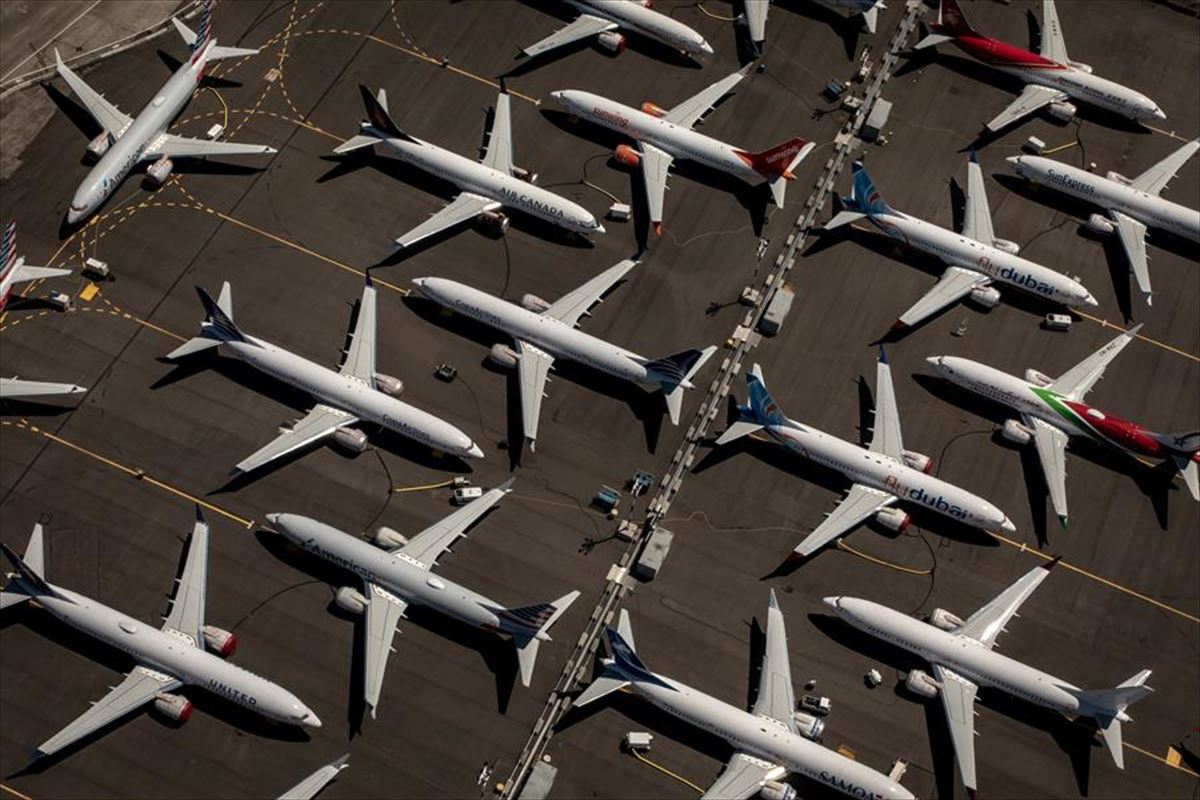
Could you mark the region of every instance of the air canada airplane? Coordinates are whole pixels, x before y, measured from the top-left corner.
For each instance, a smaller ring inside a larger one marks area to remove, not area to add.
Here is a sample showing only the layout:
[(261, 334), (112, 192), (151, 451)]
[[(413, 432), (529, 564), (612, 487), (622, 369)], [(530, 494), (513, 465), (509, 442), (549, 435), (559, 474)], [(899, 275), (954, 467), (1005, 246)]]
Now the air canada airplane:
[(27, 265), (23, 256), (18, 256), (16, 248), (16, 222), (12, 219), (5, 229), (0, 246), (0, 311), (6, 306), (15, 285), (71, 274), (71, 270)]
[(523, 56), (534, 57), (575, 42), (595, 36), (602, 47), (613, 53), (620, 53), (626, 46), (626, 37), (619, 30), (631, 31), (661, 42), (693, 58), (713, 54), (713, 50), (701, 34), (672, 17), (652, 9), (650, 0), (565, 0), (580, 12), (579, 16), (565, 27), (520, 51)]

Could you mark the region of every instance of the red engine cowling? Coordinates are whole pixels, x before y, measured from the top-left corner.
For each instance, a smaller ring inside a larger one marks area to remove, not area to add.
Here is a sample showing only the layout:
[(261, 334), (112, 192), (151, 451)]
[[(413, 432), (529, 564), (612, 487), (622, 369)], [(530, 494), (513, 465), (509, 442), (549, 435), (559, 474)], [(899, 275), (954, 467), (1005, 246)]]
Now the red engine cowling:
[(601, 47), (615, 55), (620, 53), (625, 49), (626, 43), (625, 37), (621, 34), (610, 31), (602, 32), (598, 37), (598, 42)]
[(154, 706), (155, 710), (172, 721), (182, 724), (188, 720), (193, 710), (193, 704), (183, 696), (169, 693), (159, 693), (155, 695)]
[(665, 116), (667, 112), (656, 104), (650, 101), (644, 101), (641, 106), (641, 110), (647, 114), (659, 118)]
[(916, 451), (908, 450), (904, 450), (902, 453), (903, 460), (906, 465), (913, 469), (919, 470), (925, 474), (930, 474), (934, 465), (933, 459), (926, 455)]
[(618, 162), (627, 166), (637, 166), (640, 162), (640, 155), (635, 149), (625, 144), (621, 144), (614, 149), (613, 158)]
[(908, 514), (900, 509), (892, 508), (885, 508), (875, 513), (876, 521), (888, 530), (898, 533), (904, 532), (910, 524), (910, 518)]
[(236, 651), (237, 643), (236, 636), (232, 633), (212, 625), (204, 625), (202, 630), (205, 646), (214, 653), (224, 658), (231, 656)]

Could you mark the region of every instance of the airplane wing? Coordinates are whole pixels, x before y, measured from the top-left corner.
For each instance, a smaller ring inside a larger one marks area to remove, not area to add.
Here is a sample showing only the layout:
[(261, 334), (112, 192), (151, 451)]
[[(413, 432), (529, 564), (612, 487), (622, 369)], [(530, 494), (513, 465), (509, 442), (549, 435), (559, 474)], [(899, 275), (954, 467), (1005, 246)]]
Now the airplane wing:
[(661, 223), (663, 216), (663, 206), (669, 171), (673, 158), (670, 154), (651, 144), (644, 142), (638, 142), (638, 148), (641, 155), (642, 173), (647, 199), (649, 218), (655, 224)]
[(1200, 139), (1194, 139), (1183, 146), (1135, 178), (1131, 183), (1132, 188), (1154, 195), (1159, 195), (1167, 186), (1185, 162), (1200, 149)]
[(524, 436), (533, 443), (537, 437), (540, 408), (543, 399), (548, 373), (554, 361), (554, 357), (545, 351), (531, 344), (518, 340), (516, 344), (518, 353), (518, 375)]
[(769, 12), (769, 0), (743, 0), (743, 13), (750, 37), (753, 42), (758, 43), (765, 41), (765, 26)]
[(1036, 451), (1041, 464), (1053, 507), (1060, 520), (1066, 520), (1068, 513), (1065, 479), (1066, 479), (1065, 450), (1068, 443), (1068, 437), (1066, 433), (1038, 419), (1023, 415), (1025, 425), (1033, 430)]
[(714, 104), (731, 91), (748, 73), (751, 64), (713, 84), (669, 110), (662, 118), (667, 121), (683, 127), (690, 128), (694, 126), (698, 120), (710, 111)]
[(150, 144), (142, 156), (143, 160), (154, 159), (164, 156), (171, 158), (201, 158), (211, 156), (275, 153), (276, 149), (271, 146), (191, 138), (168, 133), (164, 133)]
[(583, 14), (571, 23), (552, 34), (523, 49), (522, 52), (525, 56), (532, 57), (607, 31), (618, 29), (617, 23), (593, 15)]
[(974, 707), (978, 686), (959, 674), (937, 664), (933, 664), (932, 669), (935, 678), (941, 686), (939, 693), (963, 783), (973, 793), (976, 786), (976, 771), (974, 745), (975, 733), (974, 726), (975, 712)]
[(876, 399), (873, 426), (873, 436), (869, 449), (873, 452), (888, 456), (898, 461), (903, 459), (903, 443), (899, 416), (892, 377), (886, 355), (881, 347), (879, 360), (877, 364)]
[(16, 378), (0, 378), (0, 399), (12, 399), (82, 393), (88, 390), (84, 387), (71, 384), (24, 380)]
[(995, 237), (982, 171), (973, 150), (968, 165), (968, 182), (966, 194), (966, 204), (962, 234), (967, 237), (990, 246), (994, 245)]
[(512, 479), (490, 490), (415, 536), (404, 545), (392, 551), (411, 563), (415, 561), (420, 566), (428, 570), (436, 566), (438, 558), (481, 517), (505, 495), (511, 491)]
[(37, 753), (43, 756), (51, 755), (79, 741), (149, 702), (153, 701), (158, 693), (174, 691), (183, 685), (181, 681), (173, 677), (138, 665), (127, 675), (123, 681), (76, 719), (52, 737), (38, 746)]
[(204, 647), (203, 633), (207, 576), (208, 544), (209, 528), (197, 505), (195, 524), (189, 543), (183, 572), (172, 600), (170, 611), (164, 622), (163, 628), (180, 632), (191, 638), (196, 647)]
[(311, 800), (326, 786), (335, 778), (340, 771), (348, 767), (349, 752), (339, 758), (320, 768), (306, 777), (300, 782), (278, 796), (277, 800)]
[(1058, 561), (1055, 560), (1034, 568), (999, 595), (970, 616), (954, 633), (976, 640), (991, 650), (995, 645), (996, 639), (1023, 603), (1049, 574), (1049, 570)]
[(507, 175), (512, 173), (513, 162), (512, 151), (510, 96), (507, 92), (502, 91), (498, 96), (484, 156), (482, 163)]
[(1145, 240), (1147, 228), (1143, 223), (1119, 211), (1111, 210), (1108, 215), (1113, 220), (1120, 243), (1125, 252), (1139, 290), (1144, 296), (1148, 305), (1151, 304), (1152, 292), (1148, 266), (1148, 257)]
[(766, 645), (761, 666), (756, 700), (752, 710), (753, 714), (777, 721), (796, 734), (796, 725), (793, 715), (796, 708), (783, 616), (778, 606), (773, 588), (770, 594), (766, 634)]
[(1051, 383), (1046, 389), (1073, 400), (1080, 401), (1103, 375), (1108, 365), (1136, 336), (1143, 325), (1139, 324), (1113, 339), (1100, 349), (1077, 364)]
[(394, 240), (398, 247), (405, 248), (442, 231), (469, 220), (486, 211), (493, 211), (501, 207), (501, 203), (469, 192), (462, 192), (452, 202), (416, 227)]
[(364, 700), (374, 718), (379, 701), (383, 679), (394, 636), (408, 604), (405, 600), (380, 586), (365, 580), (364, 587), (368, 601), (365, 618), (364, 655), (363, 661), (364, 675)]
[(1065, 65), (1070, 62), (1061, 26), (1053, 0), (1043, 0), (1043, 15), (1041, 35), (1040, 55), (1049, 59)]
[(373, 388), (376, 374), (376, 309), (377, 303), (376, 290), (368, 278), (359, 306), (355, 326), (351, 334), (351, 343), (340, 369), (340, 374), (354, 376)]
[(120, 136), (132, 121), (131, 117), (124, 113), (93, 89), (68, 67), (63, 63), (56, 48), (55, 53), (58, 74), (62, 77), (99, 125), (115, 138)]
[(988, 285), (992, 280), (983, 273), (956, 266), (949, 266), (934, 287), (899, 317), (899, 323), (908, 326), (913, 326), (925, 319), (959, 300), (976, 288)]
[(795, 548), (794, 552), (802, 556), (808, 556), (851, 530), (868, 519), (877, 512), (896, 503), (897, 497), (860, 484), (854, 484), (847, 495), (822, 523)]
[(319, 403), (303, 418), (287, 429), (283, 429), (277, 438), (236, 465), (235, 472), (248, 473), (276, 459), (333, 434), (336, 430), (353, 424), (359, 421), (357, 417), (344, 411)]
[(731, 758), (725, 769), (717, 779), (703, 794), (701, 800), (743, 800), (757, 795), (768, 780), (776, 780), (786, 775), (786, 768), (742, 752), (736, 752)]
[(609, 291), (638, 263), (637, 258), (630, 258), (622, 261), (560, 298), (542, 313), (573, 326), (577, 325), (579, 320)]
[(1053, 102), (1066, 100), (1068, 96), (1063, 92), (1034, 84), (1029, 84), (1011, 104), (985, 126), (989, 131), (996, 132), (1046, 106)]
[(13, 271), (11, 282), (13, 284), (17, 284), (69, 275), (71, 274), (71, 270), (67, 269), (52, 268), (22, 264)]

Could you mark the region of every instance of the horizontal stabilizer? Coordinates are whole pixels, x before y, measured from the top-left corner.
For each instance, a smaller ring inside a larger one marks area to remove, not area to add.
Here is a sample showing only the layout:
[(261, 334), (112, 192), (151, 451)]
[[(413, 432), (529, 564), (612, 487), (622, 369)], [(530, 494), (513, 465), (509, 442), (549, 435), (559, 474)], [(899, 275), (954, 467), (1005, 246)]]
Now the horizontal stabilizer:
[(837, 214), (827, 223), (823, 226), (823, 230), (832, 230), (857, 221), (867, 216), (866, 214), (860, 212), (844, 210)]
[(257, 48), (244, 48), (213, 45), (207, 53), (206, 58), (209, 61), (238, 57), (243, 57), (255, 55), (261, 51)]
[(1175, 456), (1173, 460), (1193, 498), (1200, 501), (1200, 468), (1195, 455), (1191, 456)]
[[(519, 608), (505, 609), (499, 613), (503, 624), (506, 620), (510, 625), (507, 629), (512, 632), (513, 642), (516, 647), (522, 683), (526, 688), (530, 685), (535, 665), (540, 641), (550, 639), (548, 631), (578, 597), (581, 593), (577, 590), (569, 593), (551, 603), (543, 603)], [(511, 625), (517, 626), (514, 631)]]
[(929, 48), (945, 42), (952, 41), (954, 37), (942, 34), (934, 33), (930, 33), (917, 43), (912, 49), (919, 50)]
[(343, 154), (358, 150), (365, 148), (372, 147), (380, 141), (378, 137), (366, 135), (356, 135), (334, 148), (333, 153), (338, 154)]
[(748, 421), (737, 421), (732, 424), (720, 435), (716, 441), (716, 446), (721, 446), (727, 444), (743, 437), (760, 431), (764, 426), (760, 423)]
[(626, 679), (615, 669), (607, 668), (573, 701), (573, 707), (581, 707), (600, 699), (615, 691), (623, 689), (629, 685), (630, 681)]
[(691, 349), (645, 364), (649, 379), (657, 381), (661, 384), (672, 424), (678, 425), (681, 414), (683, 390), (692, 387), (690, 380), (716, 351), (716, 346), (710, 346), (702, 350)]

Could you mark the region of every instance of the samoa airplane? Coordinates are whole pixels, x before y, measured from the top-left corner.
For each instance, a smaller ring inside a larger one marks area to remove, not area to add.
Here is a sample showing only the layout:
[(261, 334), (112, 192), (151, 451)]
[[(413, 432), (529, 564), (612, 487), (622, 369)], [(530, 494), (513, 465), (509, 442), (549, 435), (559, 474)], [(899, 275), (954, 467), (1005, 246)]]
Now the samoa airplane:
[(657, 232), (661, 232), (664, 199), (670, 167), (675, 159), (686, 159), (734, 176), (753, 186), (768, 184), (775, 206), (782, 207), (785, 201), (786, 184), (795, 177), (793, 172), (815, 145), (797, 137), (759, 153), (747, 152), (693, 130), (694, 126), (747, 75), (752, 65), (748, 65), (667, 111), (648, 101), (638, 110), (588, 91), (562, 90), (550, 93), (570, 114), (614, 131), (635, 141), (637, 149), (622, 143), (615, 148), (613, 158), (630, 167), (640, 164), (648, 202), (650, 220)]
[(891, 208), (882, 198), (861, 162), (854, 162), (852, 196), (842, 199), (842, 209), (823, 228), (829, 230), (866, 218), (879, 231), (947, 264), (947, 268), (935, 285), (894, 323), (893, 330), (910, 328), (966, 296), (988, 310), (999, 304), (1001, 295), (994, 282), (1025, 290), (1047, 301), (1071, 307), (1097, 306), (1098, 302), (1078, 281), (1020, 256), (1018, 244), (995, 236), (982, 173), (976, 155), (972, 152), (968, 165), (965, 215), (961, 234)]
[(231, 285), (226, 281), (216, 302), (204, 289), (196, 287), (206, 313), (198, 335), (165, 356), (170, 361), (223, 345), (226, 352), (268, 375), (319, 400), (316, 406), (289, 428), (281, 429), (278, 437), (236, 465), (233, 475), (248, 473), (297, 450), (328, 438), (338, 445), (356, 454), (364, 451), (368, 443), (367, 435), (353, 425), (375, 424), (444, 453), (461, 457), (482, 458), (484, 453), (464, 432), (447, 422), (398, 399), (404, 388), (400, 380), (376, 370), (376, 291), (368, 275), (351, 338), (351, 343), (338, 372), (245, 333), (233, 321)]
[(1035, 568), (964, 621), (941, 607), (934, 610), (928, 623), (869, 600), (842, 596), (824, 598), (824, 603), (852, 627), (919, 656), (932, 666), (932, 676), (922, 670), (910, 670), (904, 683), (909, 691), (924, 698), (941, 698), (961, 778), (972, 797), (977, 787), (974, 745), (977, 691), (982, 685), (1071, 717), (1093, 717), (1118, 768), (1123, 768), (1122, 723), (1132, 721), (1125, 709), (1154, 691), (1144, 684), (1152, 672), (1145, 669), (1113, 689), (1086, 690), (993, 650), (996, 639), (1057, 562), (1058, 558)]
[(713, 55), (713, 49), (701, 34), (685, 24), (665, 14), (652, 10), (650, 0), (565, 0), (568, 4), (580, 12), (578, 17), (568, 25), (522, 50), (520, 55), (534, 57), (567, 45), (595, 36), (599, 45), (613, 54), (621, 53), (626, 45), (626, 36), (618, 31), (629, 31), (658, 41), (692, 58)]
[(690, 380), (718, 348), (690, 349), (657, 359), (649, 359), (576, 329), (581, 319), (638, 263), (636, 258), (625, 259), (551, 304), (533, 294), (524, 294), (520, 306), (450, 279), (428, 277), (413, 279), (416, 293), (447, 308), (509, 334), (516, 348), (500, 343), (493, 346), (488, 357), (498, 365), (517, 369), (518, 374), (524, 434), (532, 450), (536, 448), (540, 410), (549, 371), (558, 358), (583, 364), (609, 375), (643, 385), (661, 387), (671, 421), (678, 426), (681, 413), (683, 390), (694, 387)]
[(1147, 305), (1151, 305), (1152, 295), (1145, 238), (1150, 226), (1200, 244), (1200, 212), (1165, 199), (1159, 196), (1182, 166), (1200, 147), (1200, 139), (1193, 139), (1132, 180), (1112, 170), (1102, 177), (1070, 165), (1039, 156), (1021, 155), (1006, 158), (1017, 174), (1033, 183), (1043, 185), (1106, 210), (1108, 216), (1092, 213), (1084, 225), (1093, 232), (1105, 236), (1116, 234), (1129, 262), (1130, 269)]
[(254, 55), (258, 49), (219, 46), (211, 34), (212, 1), (207, 0), (203, 7), (198, 32), (193, 32), (175, 17), (171, 18), (175, 28), (190, 48), (191, 56), (188, 62), (181, 65), (136, 118), (127, 115), (89, 86), (63, 62), (56, 49), (55, 54), (58, 72), (103, 131), (87, 145), (87, 153), (99, 159), (75, 192), (65, 221), (72, 225), (89, 217), (112, 193), (138, 162), (153, 161), (145, 172), (151, 184), (158, 186), (167, 180), (174, 167), (173, 159), (246, 154), (268, 154), (277, 152), (273, 147), (190, 138), (168, 133), (167, 128), (189, 102), (210, 62), (221, 59)]
[(881, 345), (877, 369), (874, 427), (871, 444), (864, 448), (787, 417), (767, 390), (760, 366), (755, 364), (747, 375), (748, 403), (738, 407), (739, 419), (716, 439), (718, 447), (748, 435), (765, 432), (772, 440), (814, 462), (848, 477), (854, 484), (832, 513), (788, 555), (788, 561), (805, 558), (872, 518), (890, 531), (902, 532), (910, 523), (909, 514), (894, 506), (902, 501), (933, 510), (967, 525), (986, 530), (1016, 531), (1013, 523), (1001, 510), (982, 498), (930, 474), (935, 464), (928, 455), (905, 449), (889, 363)]
[(1054, 0), (1043, 0), (1043, 18), (1040, 52), (1035, 53), (984, 35), (970, 26), (956, 0), (940, 0), (938, 22), (930, 27), (932, 31), (913, 48), (919, 50), (949, 41), (971, 57), (1006, 74), (1014, 76), (1026, 83), (1024, 90), (1012, 103), (986, 125), (987, 131), (996, 132), (1044, 107), (1054, 119), (1065, 123), (1074, 118), (1078, 110), (1072, 100), (1098, 107), (1142, 123), (1164, 121), (1166, 116), (1155, 102), (1144, 94), (1094, 74), (1091, 65), (1069, 59)]
[(233, 633), (205, 623), (205, 608), (209, 529), (197, 506), (195, 524), (185, 554), (184, 568), (162, 628), (141, 622), (102, 603), (46, 581), (42, 524), (35, 525), (23, 559), (2, 543), (0, 547), (16, 570), (0, 596), (0, 608), (8, 608), (29, 600), (69, 626), (131, 656), (135, 666), (117, 686), (66, 727), (37, 747), (35, 757), (51, 756), (150, 703), (159, 714), (182, 724), (193, 712), (192, 702), (176, 691), (185, 687), (196, 686), (273, 720), (287, 724), (317, 728), (322, 724), (316, 714), (287, 689), (223, 659), (233, 654), (237, 643)]
[(1083, 399), (1103, 375), (1109, 364), (1134, 338), (1142, 326), (1138, 325), (1117, 337), (1054, 380), (1036, 369), (1027, 369), (1023, 379), (971, 360), (952, 356), (934, 356), (926, 360), (938, 374), (953, 383), (1018, 412), (1021, 420), (1007, 419), (1000, 433), (1006, 440), (1021, 445), (1034, 443), (1044, 474), (1052, 504), (1063, 528), (1067, 527), (1068, 511), (1065, 483), (1066, 475), (1065, 452), (1070, 436), (1083, 436), (1132, 455), (1169, 460), (1175, 465), (1194, 498), (1200, 501), (1200, 432), (1172, 433), (1154, 433), (1137, 424), (1102, 411), (1085, 403)]
[(12, 294), (15, 285), (72, 274), (71, 270), (27, 265), (24, 256), (17, 256), (16, 245), (16, 222), (12, 219), (6, 228), (0, 244), (0, 310), (3, 310)]
[(389, 113), (386, 92), (382, 88), (375, 97), (361, 84), (359, 88), (368, 118), (361, 123), (359, 133), (332, 150), (336, 154), (344, 154), (382, 144), (402, 160), (454, 185), (461, 191), (449, 204), (416, 227), (393, 240), (398, 249), (407, 248), (425, 239), (476, 218), (490, 231), (502, 236), (509, 229), (509, 219), (500, 208), (514, 209), (577, 234), (603, 234), (605, 230), (592, 214), (580, 205), (536, 185), (538, 175), (513, 163), (510, 96), (503, 87), (498, 96), (483, 158), (475, 161), (410, 135), (399, 128)]
[(365, 617), (363, 670), (364, 700), (374, 718), (378, 706), (384, 673), (398, 624), (409, 605), (425, 606), (468, 625), (509, 637), (516, 649), (523, 686), (529, 687), (541, 641), (551, 641), (548, 631), (580, 594), (575, 590), (553, 602), (508, 608), (450, 580), (432, 574), (439, 558), (511, 489), (511, 478), (410, 539), (385, 526), (375, 530), (372, 543), (305, 516), (275, 512), (266, 516), (272, 527), (293, 544), (360, 577), (362, 592), (350, 585), (338, 588), (334, 602), (345, 611)]
[(873, 800), (909, 800), (916, 795), (880, 772), (817, 743), (824, 722), (797, 710), (783, 616), (772, 589), (769, 600), (765, 646), (754, 707), (747, 711), (666, 676), (650, 671), (636, 652), (628, 612), (621, 608), (617, 629), (605, 629), (611, 657), (601, 659), (602, 671), (575, 700), (572, 707), (582, 707), (616, 691), (630, 691), (676, 718), (696, 726), (730, 744), (735, 750), (723, 772), (705, 792), (702, 797), (735, 800), (757, 796), (770, 800), (795, 800), (797, 792), (787, 781), (789, 774), (798, 775), (852, 797)]
[[(882, 0), (811, 0), (819, 5), (850, 17), (859, 16), (864, 30), (871, 35), (877, 31), (879, 11), (887, 7)], [(743, 12), (738, 21), (747, 26), (750, 38), (760, 53), (766, 37), (765, 27), (769, 11), (770, 0), (743, 0)]]

